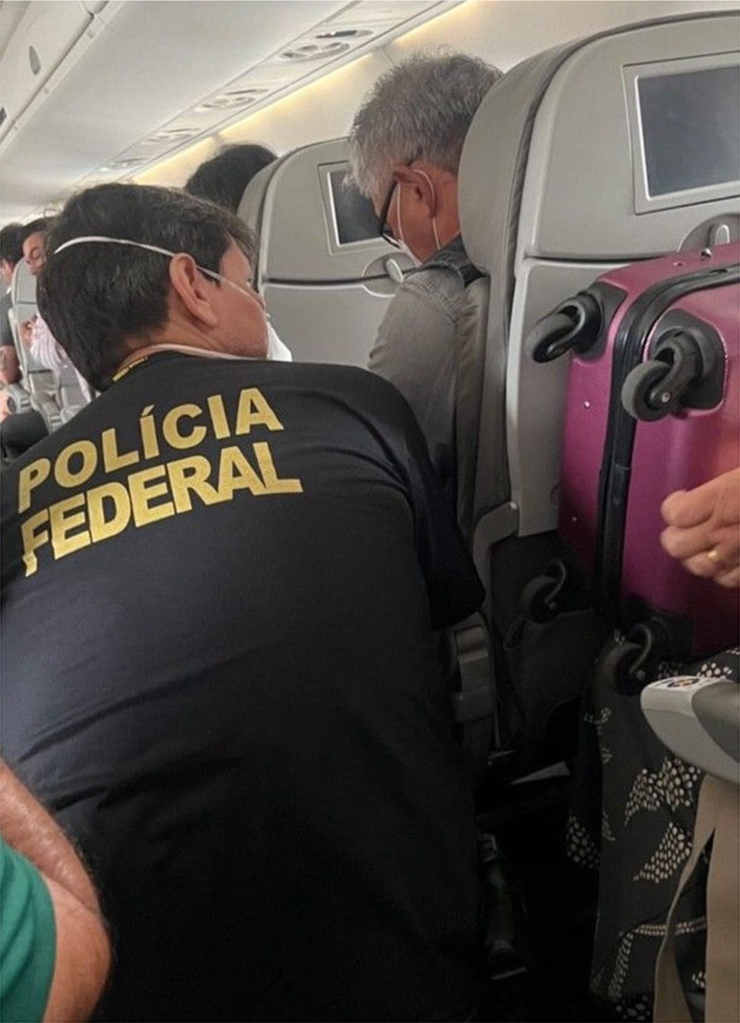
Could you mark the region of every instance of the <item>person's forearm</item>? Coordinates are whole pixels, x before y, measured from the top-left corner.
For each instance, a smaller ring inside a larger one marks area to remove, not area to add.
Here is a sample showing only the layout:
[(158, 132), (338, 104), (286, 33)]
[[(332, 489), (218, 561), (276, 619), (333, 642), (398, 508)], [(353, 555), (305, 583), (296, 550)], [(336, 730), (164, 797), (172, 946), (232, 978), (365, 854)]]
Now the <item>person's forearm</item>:
[(55, 967), (43, 1023), (60, 1023), (60, 1021), (88, 1020), (99, 998), (109, 970), (111, 957), (110, 945), (103, 921), (66, 890), (47, 878), (46, 882), (53, 902), (57, 936)]
[(68, 891), (93, 912), (99, 914), (99, 905), (95, 891), (71, 844), (54, 820), (34, 799), (4, 762), (0, 758), (0, 829), (6, 842), (33, 863), (41, 873)]

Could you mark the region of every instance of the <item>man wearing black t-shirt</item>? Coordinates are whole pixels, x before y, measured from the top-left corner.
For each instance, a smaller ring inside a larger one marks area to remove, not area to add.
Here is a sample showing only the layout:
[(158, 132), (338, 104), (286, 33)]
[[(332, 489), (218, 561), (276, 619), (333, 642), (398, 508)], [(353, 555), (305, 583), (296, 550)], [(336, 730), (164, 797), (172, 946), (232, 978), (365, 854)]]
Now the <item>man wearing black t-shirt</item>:
[(109, 1020), (460, 1020), (471, 1017), (479, 994), (481, 907), (472, 798), (464, 774), (433, 630), (460, 620), (477, 608), (483, 594), (427, 457), (420, 431), (404, 400), (382, 379), (349, 367), (267, 363), (264, 303), (250, 288), (252, 239), (232, 214), (178, 192), (132, 185), (104, 185), (70, 199), (49, 239), (49, 258), (38, 283), (40, 311), (100, 398), (9, 467), (2, 489), (3, 611), (2, 749), (8, 760), (77, 841), (97, 881), (116, 949), (112, 979), (98, 1016)]

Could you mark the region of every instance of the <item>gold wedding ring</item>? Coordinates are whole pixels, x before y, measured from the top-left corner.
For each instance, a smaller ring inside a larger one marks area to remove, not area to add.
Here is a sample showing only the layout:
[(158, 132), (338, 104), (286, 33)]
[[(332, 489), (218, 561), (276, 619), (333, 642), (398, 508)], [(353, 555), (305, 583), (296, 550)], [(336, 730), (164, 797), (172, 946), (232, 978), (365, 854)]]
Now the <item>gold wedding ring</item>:
[(717, 547), (706, 551), (705, 553), (708, 560), (710, 560), (714, 564), (720, 563), (720, 556)]

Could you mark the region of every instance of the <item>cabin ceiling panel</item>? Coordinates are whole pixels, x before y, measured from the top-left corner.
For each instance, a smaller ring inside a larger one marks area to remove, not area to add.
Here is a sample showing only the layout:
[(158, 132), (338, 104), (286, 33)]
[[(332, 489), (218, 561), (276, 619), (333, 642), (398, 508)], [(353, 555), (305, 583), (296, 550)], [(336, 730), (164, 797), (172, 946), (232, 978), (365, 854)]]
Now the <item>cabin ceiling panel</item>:
[[(338, 13), (326, 19), (237, 78), (220, 86), (217, 93), (201, 98), (197, 105), (183, 112), (149, 136), (141, 138), (129, 149), (118, 156), (113, 163), (133, 166), (137, 173), (156, 162), (189, 148), (196, 142), (220, 132), (286, 95), (373, 49), (381, 47), (390, 39), (406, 31), (409, 26), (457, 5), (459, 1), (401, 0), (385, 3), (374, 0), (363, 0), (346, 6)], [(116, 169), (108, 168), (108, 177)], [(105, 172), (97, 178), (106, 179)]]
[[(21, 217), (59, 195), (149, 133), (154, 133), (177, 115), (337, 11), (350, 6), (343, 0), (283, 0), (279, 3), (259, 3), (237, 0), (129, 2), (107, 3), (93, 19), (90, 33), (76, 45), (20, 116), (10, 123), (0, 146), (2, 158), (2, 220)], [(54, 168), (55, 185), (50, 192), (48, 177), (39, 171), (44, 163)], [(23, 17), (15, 30), (23, 32)]]
[[(41, 72), (48, 77), (27, 86), (24, 108), (18, 100), (0, 129), (0, 155), (2, 159), (2, 220), (23, 219), (67, 195), (82, 183), (125, 178), (209, 136), (406, 30), (410, 26), (457, 5), (460, 0), (361, 0), (282, 0), (278, 3), (249, 0), (102, 0), (36, 0), (16, 27), (16, 45), (0, 68), (17, 66), (28, 76), (26, 45), (42, 28), (49, 39), (49, 20), (66, 18), (73, 28), (83, 14), (87, 19), (73, 40), (70, 27), (68, 52), (49, 55)], [(44, 172), (43, 167), (53, 167), (53, 176)]]
[(0, 0), (0, 57), (1, 57), (11, 37), (27, 8), (30, 0)]

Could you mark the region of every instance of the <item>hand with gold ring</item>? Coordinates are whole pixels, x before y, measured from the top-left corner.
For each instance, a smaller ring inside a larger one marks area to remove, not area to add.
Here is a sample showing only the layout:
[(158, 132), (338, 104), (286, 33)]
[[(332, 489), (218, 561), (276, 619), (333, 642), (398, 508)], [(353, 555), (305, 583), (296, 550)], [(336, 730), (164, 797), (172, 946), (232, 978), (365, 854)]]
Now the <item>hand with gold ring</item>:
[(678, 491), (670, 495), (663, 503), (661, 511), (668, 527), (661, 533), (661, 543), (669, 554), (682, 562), (686, 569), (696, 575), (711, 578), (720, 585), (731, 588), (740, 586), (740, 468), (725, 473), (690, 491)]

